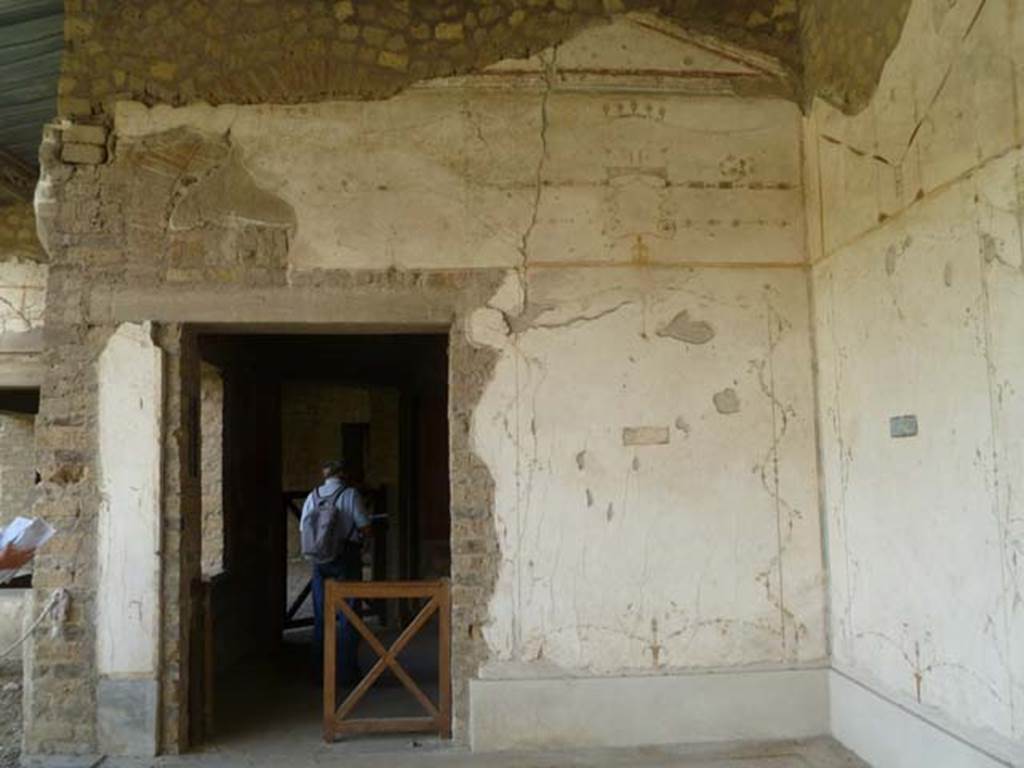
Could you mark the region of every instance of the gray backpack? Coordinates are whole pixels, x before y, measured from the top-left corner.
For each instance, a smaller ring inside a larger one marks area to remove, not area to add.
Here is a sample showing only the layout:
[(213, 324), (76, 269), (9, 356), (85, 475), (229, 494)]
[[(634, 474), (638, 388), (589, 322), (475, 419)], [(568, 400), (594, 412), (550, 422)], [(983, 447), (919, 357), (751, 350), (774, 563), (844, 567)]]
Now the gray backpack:
[(321, 496), (318, 487), (312, 491), (314, 505), (312, 510), (300, 526), (301, 551), (304, 556), (316, 563), (326, 563), (335, 560), (340, 552), (343, 544), (351, 534), (351, 531), (342, 531), (342, 516), (337, 507), (337, 503), (343, 493), (348, 489), (341, 485), (336, 491), (326, 496)]

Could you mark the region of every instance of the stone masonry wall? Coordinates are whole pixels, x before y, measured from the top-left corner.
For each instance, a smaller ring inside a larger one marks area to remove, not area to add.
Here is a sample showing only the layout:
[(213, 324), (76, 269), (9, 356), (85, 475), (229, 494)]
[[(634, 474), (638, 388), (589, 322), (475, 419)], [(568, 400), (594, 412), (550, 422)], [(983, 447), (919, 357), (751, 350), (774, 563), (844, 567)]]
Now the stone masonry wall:
[(202, 516), (202, 571), (205, 578), (220, 573), (224, 566), (223, 456), (223, 426), (224, 382), (216, 367), (204, 363), (201, 368), (200, 389), (201, 426), (202, 434), (201, 446)]
[(637, 0), (416, 0), (344, 0), (337, 2), (280, 2), (276, 0), (196, 0), (179, 10), (170, 2), (76, 0), (67, 4), (65, 27), (66, 48), (59, 88), (61, 115), (79, 115), (107, 111), (114, 101), (126, 99), (177, 105), (199, 100), (215, 103), (297, 103), (343, 98), (384, 98), (417, 80), (477, 70), (503, 58), (530, 55), (613, 13), (656, 5), (669, 18), (776, 55), (796, 70), (799, 64), (796, 0), (664, 0), (654, 3)]
[[(160, 289), (168, 297), (213, 284), (239, 296), (266, 289), (377, 294), (376, 305), (397, 293), (421, 299), (438, 293), (457, 306), (456, 317), (485, 302), (501, 279), (485, 270), (464, 278), (454, 274), (314, 273), (296, 277), (286, 289), (285, 260), (293, 218), (289, 208), (254, 185), (234, 184), (231, 203), (242, 216), (208, 220), (184, 198), (199, 193), (233, 167), (229, 143), (181, 129), (127, 144), (104, 165), (63, 163), (60, 131), (50, 129), (43, 144), (44, 176), (39, 212), (51, 249), (46, 322), (48, 374), (41, 393), (37, 456), (43, 480), (35, 510), (66, 533), (37, 558), (35, 588), (29, 610), (38, 610), (56, 586), (70, 590), (71, 611), (59, 634), (39, 633), (27, 656), (26, 753), (89, 754), (99, 749), (94, 685), (96, 520), (99, 498), (95, 485), (96, 405), (96, 357), (115, 326), (103, 311), (111, 295)], [(485, 653), (480, 632), (496, 567), (480, 563), (483, 553), (495, 550), (487, 471), (468, 448), (469, 415), (486, 379), (491, 350), (473, 350), (464, 340), (453, 344), (452, 361), (463, 373), (451, 384), (464, 400), (453, 405), (453, 452), (460, 451), (452, 515), (463, 541), (453, 563), (456, 717), (464, 719), (466, 682)], [(167, 356), (168, 376), (164, 542), (163, 715), (164, 749), (175, 752), (184, 742), (187, 724), (182, 697), (187, 685), (189, 584), (200, 574), (199, 515), (192, 513), (193, 488), (177, 469), (186, 399), (176, 386), (190, 345), (173, 323), (157, 336)], [(286, 303), (301, 310), (309, 301), (296, 298)]]
[(29, 512), (33, 500), (35, 467), (34, 462), (34, 428), (35, 417), (30, 414), (0, 412), (0, 528), (16, 516), (25, 515)]
[(899, 39), (910, 3), (906, 0), (706, 0), (494, 0), (481, 3), (462, 0), (411, 2), (407, 0), (354, 0), (282, 3), (275, 0), (196, 0), (177, 13), (169, 2), (75, 0), (67, 4), (65, 28), (66, 49), (59, 89), (60, 114), (78, 116), (106, 112), (119, 98), (178, 105), (200, 100), (212, 103), (296, 103), (342, 98), (383, 98), (418, 80), (478, 70), (505, 57), (525, 56), (564, 40), (582, 28), (624, 11), (652, 8), (687, 27), (778, 57), (795, 74), (803, 73), (805, 99), (818, 95), (850, 113), (860, 110), (870, 98), (884, 65)]

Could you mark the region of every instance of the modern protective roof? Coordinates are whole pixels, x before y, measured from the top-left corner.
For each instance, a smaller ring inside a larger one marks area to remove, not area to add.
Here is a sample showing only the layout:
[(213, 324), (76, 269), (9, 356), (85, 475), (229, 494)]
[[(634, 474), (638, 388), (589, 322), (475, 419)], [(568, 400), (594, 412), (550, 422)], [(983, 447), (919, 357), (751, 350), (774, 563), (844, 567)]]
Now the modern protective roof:
[(63, 0), (0, 0), (0, 154), (5, 150), (33, 168), (37, 166), (37, 155), (43, 125), (55, 117), (57, 90), (63, 44)]

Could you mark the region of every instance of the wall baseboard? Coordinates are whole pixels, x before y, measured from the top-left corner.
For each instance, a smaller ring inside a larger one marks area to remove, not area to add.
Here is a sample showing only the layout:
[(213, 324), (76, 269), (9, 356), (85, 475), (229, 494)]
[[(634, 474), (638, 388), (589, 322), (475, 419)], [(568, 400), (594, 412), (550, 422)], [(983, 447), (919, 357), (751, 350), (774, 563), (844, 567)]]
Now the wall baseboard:
[(470, 682), (470, 744), (474, 751), (525, 749), (615, 747), (661, 744), (784, 740), (816, 737), (828, 734), (828, 669), (812, 669), (726, 672), (599, 678), (479, 679)]
[(829, 705), (832, 736), (875, 768), (1005, 768), (1016, 765), (1024, 765), (1024, 755), (1017, 757), (1001, 755), (931, 721), (923, 715), (893, 701), (847, 674), (833, 669), (829, 673)]

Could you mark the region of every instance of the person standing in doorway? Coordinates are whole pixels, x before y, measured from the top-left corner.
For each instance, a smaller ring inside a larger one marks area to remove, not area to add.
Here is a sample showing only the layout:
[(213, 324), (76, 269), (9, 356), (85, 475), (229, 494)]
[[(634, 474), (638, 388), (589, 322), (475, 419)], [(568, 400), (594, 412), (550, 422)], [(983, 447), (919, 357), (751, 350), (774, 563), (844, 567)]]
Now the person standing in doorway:
[[(300, 532), (303, 554), (313, 563), (312, 592), (314, 615), (313, 651), (315, 670), (322, 670), (323, 656), (325, 580), (359, 581), (362, 577), (362, 544), (370, 532), (370, 524), (363, 499), (357, 488), (347, 481), (343, 462), (331, 460), (322, 465), (323, 483), (309, 494), (304, 504), (300, 521)], [(343, 682), (353, 683), (359, 679), (358, 660), (358, 634), (342, 614), (338, 618), (338, 670)]]

